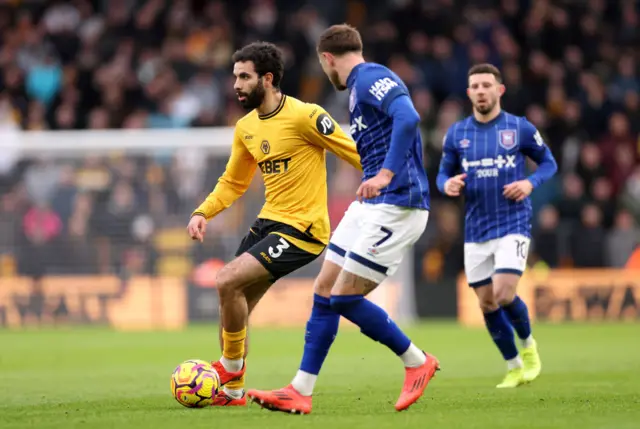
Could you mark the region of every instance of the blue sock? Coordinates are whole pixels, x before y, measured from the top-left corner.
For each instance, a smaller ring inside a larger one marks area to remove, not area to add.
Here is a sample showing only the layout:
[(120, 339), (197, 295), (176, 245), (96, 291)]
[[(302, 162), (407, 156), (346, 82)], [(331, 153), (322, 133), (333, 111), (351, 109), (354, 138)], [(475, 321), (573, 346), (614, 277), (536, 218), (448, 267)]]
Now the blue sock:
[(381, 308), (366, 299), (361, 295), (334, 296), (331, 296), (331, 307), (337, 312), (355, 324), (360, 327), (362, 333), (372, 339), (385, 345), (399, 356), (408, 350), (411, 343), (409, 339), (389, 317), (387, 313)]
[(531, 328), (528, 309), (524, 301), (517, 295), (514, 300), (509, 304), (502, 307), (504, 310), (519, 338), (523, 340), (527, 339), (531, 334)]
[(318, 375), (321, 368), (338, 331), (340, 315), (331, 308), (330, 299), (314, 294), (314, 301), (311, 316), (306, 326), (305, 343), (303, 355), (299, 370), (301, 370), (314, 375)]
[(500, 351), (505, 360), (509, 360), (515, 358), (518, 354), (514, 336), (513, 330), (507, 318), (506, 313), (502, 308), (498, 308), (498, 310), (488, 313), (484, 313), (485, 324), (494, 342)]

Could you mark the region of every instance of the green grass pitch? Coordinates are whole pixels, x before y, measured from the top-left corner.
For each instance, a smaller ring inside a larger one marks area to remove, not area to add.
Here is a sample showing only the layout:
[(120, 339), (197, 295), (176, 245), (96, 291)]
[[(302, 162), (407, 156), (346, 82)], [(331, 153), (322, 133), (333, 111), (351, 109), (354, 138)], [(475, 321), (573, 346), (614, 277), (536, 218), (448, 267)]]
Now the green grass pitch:
[[(393, 407), (401, 386), (403, 373), (399, 360), (379, 344), (372, 342), (353, 329), (343, 329), (336, 341), (317, 385), (313, 414), (305, 416), (296, 416), (262, 410), (257, 407), (226, 409), (185, 409), (170, 396), (169, 376), (176, 365), (187, 358), (211, 359), (219, 356), (216, 326), (197, 326), (182, 332), (123, 333), (97, 328), (66, 328), (20, 331), (0, 331), (0, 428), (190, 428), (350, 428), (439, 428), (484, 429), (521, 428), (640, 429), (640, 324), (538, 325), (535, 329), (543, 360), (543, 373), (536, 382), (513, 390), (498, 390), (493, 388), (503, 375), (504, 366), (487, 333), (481, 329), (465, 329), (453, 324), (427, 323), (407, 330), (415, 342), (440, 358), (442, 370), (429, 386), (424, 397), (407, 412), (397, 413)], [(297, 370), (302, 347), (303, 329), (282, 330), (256, 329), (251, 332), (253, 340), (248, 366), (248, 387), (277, 388), (286, 385)]]

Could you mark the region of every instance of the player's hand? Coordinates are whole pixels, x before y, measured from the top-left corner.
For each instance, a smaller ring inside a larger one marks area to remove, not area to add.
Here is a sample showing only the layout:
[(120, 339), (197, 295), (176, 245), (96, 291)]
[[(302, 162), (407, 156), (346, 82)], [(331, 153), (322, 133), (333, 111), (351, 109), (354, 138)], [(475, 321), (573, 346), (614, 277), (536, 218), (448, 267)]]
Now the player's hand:
[(452, 177), (448, 179), (445, 183), (444, 189), (447, 196), (456, 197), (460, 195), (462, 189), (465, 185), (464, 179), (465, 180), (468, 174), (464, 173)]
[(393, 174), (390, 170), (382, 169), (377, 175), (367, 180), (360, 185), (356, 193), (358, 201), (362, 201), (366, 199), (374, 198), (380, 195), (380, 190), (388, 186), (393, 178)]
[(191, 218), (188, 224), (187, 229), (189, 236), (194, 240), (198, 240), (203, 243), (204, 236), (206, 229), (207, 221), (204, 216), (199, 215), (195, 215), (191, 217)]
[(503, 193), (504, 197), (518, 202), (522, 201), (526, 198), (532, 193), (533, 189), (533, 185), (528, 179), (517, 181), (504, 186)]

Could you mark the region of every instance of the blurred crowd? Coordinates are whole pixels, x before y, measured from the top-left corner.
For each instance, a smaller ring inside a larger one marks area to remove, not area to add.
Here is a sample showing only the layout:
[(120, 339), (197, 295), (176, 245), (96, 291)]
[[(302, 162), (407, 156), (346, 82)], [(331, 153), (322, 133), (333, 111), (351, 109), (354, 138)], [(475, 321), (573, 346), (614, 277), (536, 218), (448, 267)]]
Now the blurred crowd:
[[(466, 72), (471, 64), (490, 61), (502, 70), (507, 91), (503, 99), (504, 109), (526, 117), (539, 128), (559, 163), (561, 173), (534, 193), (535, 217), (532, 263), (582, 267), (622, 266), (640, 241), (640, 79), (640, 2), (633, 0), (607, 1), (488, 0), (482, 1), (432, 0), (319, 0), (305, 1), (271, 0), (73, 0), (63, 1), (17, 0), (0, 2), (0, 134), (47, 130), (174, 128), (229, 126), (244, 114), (233, 95), (231, 53), (242, 44), (259, 39), (276, 42), (286, 54), (284, 93), (323, 104), (341, 124), (348, 120), (346, 94), (333, 91), (318, 65), (314, 49), (316, 37), (330, 24), (347, 21), (362, 30), (367, 59), (389, 65), (408, 85), (421, 118), (428, 175), (435, 182), (443, 134), (452, 123), (470, 113), (466, 94)], [(212, 188), (227, 162), (224, 156), (185, 157), (177, 141), (175, 150), (160, 151), (143, 156), (120, 153), (94, 157), (89, 146), (84, 153), (40, 156), (20, 156), (19, 146), (0, 156), (0, 274), (17, 272), (35, 276), (50, 273), (120, 273), (188, 274), (194, 265), (211, 258), (228, 259), (262, 204), (262, 185), (258, 179), (238, 204), (213, 222), (205, 244), (193, 244), (183, 231), (190, 212)], [(433, 185), (432, 221), (415, 250), (424, 277), (455, 276), (462, 270), (462, 209), (460, 202), (443, 198)], [(330, 214), (334, 225), (352, 200), (359, 178), (350, 167), (329, 158)], [(314, 264), (298, 274), (316, 273)]]

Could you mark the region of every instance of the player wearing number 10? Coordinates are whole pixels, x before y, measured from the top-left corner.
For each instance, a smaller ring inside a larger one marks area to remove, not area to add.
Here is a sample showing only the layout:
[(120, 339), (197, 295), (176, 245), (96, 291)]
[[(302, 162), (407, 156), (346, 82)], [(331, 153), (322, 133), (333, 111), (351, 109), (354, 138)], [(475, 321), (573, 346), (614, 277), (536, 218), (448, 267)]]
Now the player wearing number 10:
[[(516, 294), (517, 283), (525, 268), (531, 233), (532, 208), (529, 196), (533, 189), (552, 177), (558, 169), (555, 160), (536, 128), (524, 118), (515, 116), (501, 110), (500, 99), (505, 90), (499, 70), (490, 64), (481, 64), (470, 68), (468, 75), (468, 95), (473, 105), (473, 115), (451, 126), (445, 136), (443, 144), (443, 155), (437, 180), (439, 190), (452, 198), (464, 193), (466, 206), (464, 264), (468, 283), (476, 292), (488, 331), (507, 363), (508, 373), (497, 388), (510, 388), (534, 380), (542, 370), (536, 343), (532, 336), (527, 306)], [(534, 173), (525, 178), (525, 156), (533, 159), (539, 166)], [(521, 339), (523, 348), (521, 358), (516, 346), (513, 328)]]
[(216, 399), (215, 406), (245, 405), (244, 380), (248, 316), (266, 291), (276, 280), (311, 262), (322, 253), (329, 241), (330, 229), (327, 205), (325, 150), (329, 150), (361, 171), (360, 161), (355, 144), (319, 105), (305, 103), (281, 93), (279, 87), (284, 68), (282, 54), (273, 44), (258, 42), (246, 46), (233, 55), (235, 82), (234, 88), (242, 106), (251, 111), (237, 122), (229, 160), (225, 171), (212, 192), (193, 214), (187, 230), (193, 239), (202, 240), (208, 220), (227, 208), (247, 190), (258, 167), (261, 171), (265, 186), (265, 203), (256, 221), (240, 244), (234, 260), (221, 269), (216, 279), (221, 309), (221, 338), (222, 358), (213, 364), (225, 388)]

